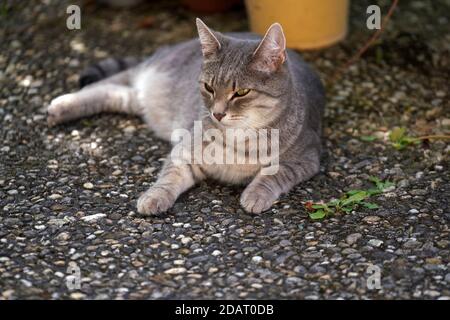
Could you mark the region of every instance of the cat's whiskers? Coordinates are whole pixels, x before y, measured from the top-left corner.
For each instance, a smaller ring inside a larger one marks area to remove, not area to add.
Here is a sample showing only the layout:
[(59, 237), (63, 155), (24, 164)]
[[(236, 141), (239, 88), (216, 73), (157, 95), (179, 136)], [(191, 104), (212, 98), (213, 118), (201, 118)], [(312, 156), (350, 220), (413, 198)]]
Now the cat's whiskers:
[(277, 129), (269, 125), (263, 123), (263, 122), (252, 119), (253, 120), (248, 120), (248, 118), (244, 118), (246, 119), (243, 119), (244, 124), (250, 128), (255, 130), (264, 129)]

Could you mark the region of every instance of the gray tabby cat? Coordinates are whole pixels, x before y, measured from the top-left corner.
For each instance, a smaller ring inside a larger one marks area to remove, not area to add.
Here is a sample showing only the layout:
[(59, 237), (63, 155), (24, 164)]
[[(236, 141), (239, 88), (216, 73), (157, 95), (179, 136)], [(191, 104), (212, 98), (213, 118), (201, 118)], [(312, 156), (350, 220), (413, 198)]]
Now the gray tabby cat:
[(209, 29), (201, 20), (197, 19), (198, 39), (159, 49), (147, 60), (134, 67), (102, 80), (88, 85), (78, 92), (63, 95), (53, 100), (48, 108), (48, 124), (53, 125), (103, 112), (119, 112), (142, 116), (157, 136), (170, 141), (173, 130), (181, 128), (192, 130), (195, 120), (201, 120), (203, 130), (214, 128), (223, 132), (228, 128), (279, 128), (279, 168), (275, 175), (264, 175), (260, 172), (266, 164), (206, 164), (176, 163), (171, 159), (167, 160), (155, 184), (138, 199), (137, 208), (140, 214), (153, 215), (167, 211), (181, 194), (203, 179), (210, 178), (226, 183), (247, 185), (240, 198), (241, 205), (248, 213), (260, 213), (270, 208), (282, 193), (286, 193), (299, 183), (310, 178), (319, 171), (319, 160), (321, 145), (321, 121), (325, 102), (324, 89), (318, 77), (295, 51), (286, 50), (286, 41), (280, 24), (276, 23), (271, 26), (262, 40), (259, 36), (249, 33), (220, 34)]

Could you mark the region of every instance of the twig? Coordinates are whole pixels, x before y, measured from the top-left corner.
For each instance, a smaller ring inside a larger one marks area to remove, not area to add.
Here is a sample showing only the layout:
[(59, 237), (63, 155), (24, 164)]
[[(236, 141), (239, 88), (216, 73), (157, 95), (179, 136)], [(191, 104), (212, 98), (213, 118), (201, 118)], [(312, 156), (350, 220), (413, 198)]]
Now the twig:
[(398, 0), (393, 0), (393, 1), (386, 16), (384, 18), (381, 26), (372, 36), (358, 52), (352, 57), (342, 66), (335, 72), (331, 79), (332, 82), (334, 82), (343, 74), (345, 70), (362, 56), (367, 50), (379, 37), (384, 30), (398, 3)]
[(425, 140), (440, 139), (445, 140), (450, 139), (450, 135), (429, 135), (425, 136), (422, 136), (414, 138), (411, 138), (418, 141), (419, 140)]

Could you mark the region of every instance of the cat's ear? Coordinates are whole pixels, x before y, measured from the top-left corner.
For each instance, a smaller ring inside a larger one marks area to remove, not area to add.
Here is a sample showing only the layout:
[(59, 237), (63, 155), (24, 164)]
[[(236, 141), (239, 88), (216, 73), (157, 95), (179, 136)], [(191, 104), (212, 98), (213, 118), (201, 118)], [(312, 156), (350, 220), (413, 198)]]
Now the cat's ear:
[(197, 18), (196, 21), (199, 37), (201, 45), (203, 56), (206, 57), (213, 55), (219, 51), (221, 47), (221, 45), (217, 37), (206, 25), (201, 19)]
[(274, 72), (283, 64), (286, 59), (286, 41), (281, 25), (278, 23), (273, 23), (269, 28), (264, 37), (256, 49), (253, 54), (252, 63), (252, 67), (260, 71), (267, 72)]

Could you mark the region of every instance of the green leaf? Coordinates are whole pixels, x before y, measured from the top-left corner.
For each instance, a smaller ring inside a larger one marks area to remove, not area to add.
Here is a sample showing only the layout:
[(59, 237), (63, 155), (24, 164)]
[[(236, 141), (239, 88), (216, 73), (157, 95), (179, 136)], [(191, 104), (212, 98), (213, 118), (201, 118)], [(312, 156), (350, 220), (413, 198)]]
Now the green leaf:
[(325, 209), (327, 206), (324, 204), (315, 204), (311, 206), (311, 208), (316, 209)]
[(375, 136), (369, 135), (367, 136), (362, 136), (359, 138), (363, 141), (368, 142), (372, 142), (376, 140), (377, 138)]
[(368, 209), (376, 209), (380, 207), (377, 204), (368, 202), (362, 202), (362, 205)]
[(398, 142), (404, 137), (406, 130), (406, 128), (404, 127), (396, 127), (390, 132), (389, 137), (390, 141), (394, 142)]
[(352, 210), (353, 212), (353, 207), (344, 207), (340, 209), (347, 213), (351, 212)]
[(330, 207), (334, 207), (338, 205), (339, 205), (340, 201), (341, 200), (336, 199), (331, 201), (327, 204), (329, 208)]
[(383, 184), (383, 182), (378, 178), (374, 176), (370, 176), (369, 179), (369, 180), (375, 184), (377, 189), (382, 190)]
[(350, 196), (351, 196), (358, 193), (363, 192), (365, 191), (362, 190), (350, 190), (345, 193)]
[(309, 217), (314, 220), (316, 220), (323, 219), (326, 215), (325, 211), (323, 210), (317, 210), (316, 212), (312, 213), (309, 214)]
[(400, 150), (402, 150), (407, 146), (401, 143), (394, 143), (392, 144), (395, 149)]
[(363, 191), (361, 191), (359, 192), (354, 194), (348, 198), (343, 200), (342, 200), (341, 204), (342, 206), (346, 206), (352, 204), (357, 203), (363, 200), (368, 196), (367, 192)]
[(372, 182), (376, 185), (376, 189), (374, 188), (368, 190), (368, 193), (371, 195), (378, 193), (381, 193), (383, 190), (392, 186), (395, 185), (394, 183), (390, 181), (386, 181), (384, 182), (379, 179), (379, 178), (371, 176), (369, 179)]
[(369, 196), (370, 196), (382, 193), (382, 190), (381, 190), (377, 188), (372, 188), (367, 191), (367, 192)]

